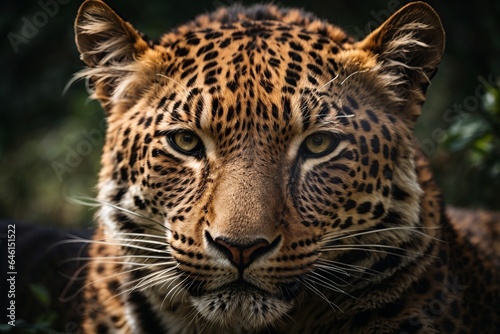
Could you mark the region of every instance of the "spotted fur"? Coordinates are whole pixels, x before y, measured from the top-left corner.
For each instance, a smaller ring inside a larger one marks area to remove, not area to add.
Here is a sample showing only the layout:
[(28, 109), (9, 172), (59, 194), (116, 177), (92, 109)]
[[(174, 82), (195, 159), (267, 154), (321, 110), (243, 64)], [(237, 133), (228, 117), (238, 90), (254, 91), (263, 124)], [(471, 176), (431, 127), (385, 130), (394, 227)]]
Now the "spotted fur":
[(181, 26), (152, 43), (100, 1), (88, 0), (82, 4), (75, 23), (77, 46), (87, 67), (75, 77), (88, 79), (93, 97), (99, 100), (107, 112), (108, 125), (100, 175), (97, 219), (99, 226), (93, 242), (86, 292), (87, 314), (84, 326), (86, 333), (436, 333), (492, 332), (499, 331), (499, 256), (476, 246), (489, 234), (474, 234), (473, 223), (465, 224), (449, 219), (425, 158), (417, 148), (412, 131), (425, 99), (425, 91), (440, 61), (444, 46), (444, 35), (439, 18), (429, 6), (420, 2), (406, 5), (362, 41), (356, 42), (338, 28), (302, 11), (269, 5), (225, 7)]

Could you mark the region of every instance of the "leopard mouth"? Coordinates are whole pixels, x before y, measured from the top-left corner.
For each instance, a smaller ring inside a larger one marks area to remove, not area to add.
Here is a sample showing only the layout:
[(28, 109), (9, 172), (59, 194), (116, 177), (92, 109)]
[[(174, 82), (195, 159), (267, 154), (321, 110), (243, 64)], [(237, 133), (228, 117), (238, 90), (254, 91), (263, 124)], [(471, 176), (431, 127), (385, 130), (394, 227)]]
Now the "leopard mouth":
[(190, 301), (195, 308), (202, 317), (209, 322), (215, 323), (231, 331), (257, 331), (274, 326), (273, 324), (281, 319), (292, 310), (295, 305), (295, 300), (300, 290), (300, 283), (294, 284), (281, 285), (276, 289), (280, 293), (273, 294), (243, 280), (239, 280), (210, 291), (202, 291), (203, 282), (198, 282), (191, 284), (188, 290), (191, 295)]
[(218, 294), (226, 292), (238, 294), (240, 292), (249, 292), (260, 295), (267, 298), (272, 298), (279, 299), (285, 302), (289, 302), (295, 299), (297, 299), (302, 287), (301, 283), (297, 280), (289, 283), (282, 283), (276, 287), (277, 293), (272, 293), (261, 288), (241, 278), (235, 281), (222, 286), (214, 290), (208, 290), (204, 289), (205, 282), (194, 280), (184, 280), (184, 286), (192, 297), (201, 297), (212, 294)]

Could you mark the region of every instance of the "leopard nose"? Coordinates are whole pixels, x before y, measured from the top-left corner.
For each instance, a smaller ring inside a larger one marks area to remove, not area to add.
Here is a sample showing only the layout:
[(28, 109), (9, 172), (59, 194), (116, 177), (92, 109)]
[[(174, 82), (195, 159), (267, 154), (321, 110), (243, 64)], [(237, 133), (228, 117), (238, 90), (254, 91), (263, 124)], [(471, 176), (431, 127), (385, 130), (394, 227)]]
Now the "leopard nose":
[(233, 241), (229, 238), (222, 236), (212, 237), (208, 231), (206, 231), (205, 236), (208, 243), (217, 249), (229, 259), (231, 263), (241, 270), (247, 267), (258, 258), (270, 252), (277, 247), (282, 237), (278, 237), (271, 243), (263, 238), (259, 238), (245, 243)]

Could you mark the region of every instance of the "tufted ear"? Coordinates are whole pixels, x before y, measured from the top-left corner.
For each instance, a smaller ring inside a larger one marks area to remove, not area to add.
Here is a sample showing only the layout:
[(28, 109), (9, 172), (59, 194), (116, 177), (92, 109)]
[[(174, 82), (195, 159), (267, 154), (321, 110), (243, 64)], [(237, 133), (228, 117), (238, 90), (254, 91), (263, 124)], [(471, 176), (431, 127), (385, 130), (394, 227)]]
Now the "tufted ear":
[(89, 67), (76, 75), (76, 79), (84, 77), (90, 80), (93, 91), (93, 97), (100, 100), (104, 108), (108, 110), (118, 101), (126, 101), (131, 99), (134, 89), (130, 85), (133, 81), (130, 77), (134, 71), (134, 62), (149, 48), (148, 44), (130, 24), (122, 19), (108, 6), (100, 0), (87, 0), (80, 6), (75, 22), (75, 38), (77, 47), (83, 60)]
[(420, 114), (421, 106), (425, 99), (425, 92), (441, 60), (445, 43), (445, 36), (441, 22), (435, 11), (427, 4), (423, 2), (414, 2), (406, 5), (390, 17), (378, 28), (366, 37), (363, 41), (359, 42), (357, 46), (376, 55), (379, 65), (380, 75), (387, 81), (387, 85), (392, 87), (401, 106), (400, 112), (404, 112), (403, 118), (412, 127)]

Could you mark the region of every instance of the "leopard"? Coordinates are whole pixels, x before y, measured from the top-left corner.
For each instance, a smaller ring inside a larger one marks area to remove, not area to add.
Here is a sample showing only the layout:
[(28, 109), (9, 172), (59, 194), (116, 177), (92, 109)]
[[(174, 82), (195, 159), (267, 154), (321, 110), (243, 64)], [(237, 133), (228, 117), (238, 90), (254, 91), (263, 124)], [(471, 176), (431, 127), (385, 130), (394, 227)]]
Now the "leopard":
[(84, 294), (85, 314), (81, 327), (87, 333), (500, 333), (500, 287), (499, 214), (485, 211), (478, 212), (448, 207), (433, 177), (430, 162), (419, 147), (414, 130), (426, 98), (427, 90), (442, 60), (446, 36), (438, 14), (425, 2), (411, 2), (392, 14), (379, 27), (357, 41), (344, 30), (304, 10), (271, 4), (247, 5), (235, 4), (201, 15), (153, 40), (141, 33), (100, 0), (87, 0), (81, 5), (74, 24), (76, 45), (85, 67), (73, 78), (87, 81), (90, 97), (99, 101), (106, 115), (107, 126), (96, 199), (96, 231), (91, 242)]

